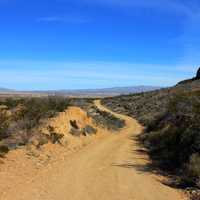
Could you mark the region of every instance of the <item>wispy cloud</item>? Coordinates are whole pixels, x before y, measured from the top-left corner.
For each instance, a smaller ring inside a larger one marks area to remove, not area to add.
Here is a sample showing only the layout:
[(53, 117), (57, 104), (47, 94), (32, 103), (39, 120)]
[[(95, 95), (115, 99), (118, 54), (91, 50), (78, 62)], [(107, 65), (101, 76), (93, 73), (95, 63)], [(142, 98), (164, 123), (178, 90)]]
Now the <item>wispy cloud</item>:
[(194, 66), (192, 71), (188, 70), (187, 66), (183, 67), (179, 66), (165, 66), (146, 64), (118, 62), (60, 62), (20, 60), (22, 61), (10, 61), (2, 60), (0, 63), (0, 86), (18, 89), (64, 89), (97, 88), (101, 88), (117, 86), (146, 85), (154, 85), (167, 86), (172, 85), (183, 79), (193, 76)]
[(185, 3), (185, 2), (177, 0), (122, 0), (84, 0), (84, 2), (92, 4), (97, 4), (107, 6), (109, 6), (121, 8), (126, 8), (141, 7), (154, 8), (168, 11), (173, 12), (184, 14), (190, 16), (194, 14), (196, 8), (194, 4)]
[(83, 17), (75, 16), (49, 16), (47, 17), (41, 17), (37, 18), (37, 20), (35, 21), (40, 22), (44, 22), (48, 23), (59, 22), (67, 23), (78, 24), (87, 23), (91, 22), (91, 20), (87, 18)]

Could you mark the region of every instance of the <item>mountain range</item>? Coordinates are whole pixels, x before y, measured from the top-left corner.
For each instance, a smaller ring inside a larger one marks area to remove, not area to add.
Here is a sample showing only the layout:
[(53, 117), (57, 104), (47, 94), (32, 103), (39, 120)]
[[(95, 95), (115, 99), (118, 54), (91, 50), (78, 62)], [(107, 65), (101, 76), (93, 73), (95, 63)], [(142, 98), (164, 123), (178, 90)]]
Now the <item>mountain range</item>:
[(0, 93), (5, 94), (34, 94), (54, 95), (73, 96), (113, 96), (129, 94), (133, 93), (137, 93), (155, 90), (159, 89), (162, 87), (148, 86), (134, 86), (130, 87), (115, 87), (111, 88), (95, 89), (87, 89), (69, 90), (55, 90), (39, 91), (41, 90), (35, 91), (20, 91), (3, 88), (0, 87)]

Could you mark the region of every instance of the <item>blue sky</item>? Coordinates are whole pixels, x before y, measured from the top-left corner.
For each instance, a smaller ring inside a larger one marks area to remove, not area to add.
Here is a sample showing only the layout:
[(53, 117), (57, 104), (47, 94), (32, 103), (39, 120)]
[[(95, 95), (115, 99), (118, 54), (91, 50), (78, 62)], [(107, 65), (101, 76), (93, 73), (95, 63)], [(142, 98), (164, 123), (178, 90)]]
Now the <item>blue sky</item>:
[(0, 86), (5, 87), (24, 90), (31, 90), (93, 88), (101, 88), (118, 86), (147, 85), (167, 86), (175, 84), (178, 81), (193, 76), (200, 62), (200, 25), (200, 2), (196, 0), (96, 0), (36, 0), (32, 1), (18, 0), (0, 0)]

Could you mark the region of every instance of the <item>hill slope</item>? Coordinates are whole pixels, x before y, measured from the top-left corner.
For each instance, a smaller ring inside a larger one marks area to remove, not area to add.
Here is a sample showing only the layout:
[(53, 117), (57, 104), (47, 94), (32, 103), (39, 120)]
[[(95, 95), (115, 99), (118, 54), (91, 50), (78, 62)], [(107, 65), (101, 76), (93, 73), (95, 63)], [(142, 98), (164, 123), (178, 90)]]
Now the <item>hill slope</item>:
[(119, 113), (123, 113), (136, 118), (147, 127), (140, 140), (148, 150), (154, 164), (164, 169), (177, 174), (180, 178), (179, 184), (186, 186), (195, 186), (200, 187), (200, 111), (200, 81), (198, 77), (182, 82), (171, 88), (158, 90), (156, 91), (132, 95), (120, 96), (111, 98), (107, 98), (103, 100), (104, 105)]

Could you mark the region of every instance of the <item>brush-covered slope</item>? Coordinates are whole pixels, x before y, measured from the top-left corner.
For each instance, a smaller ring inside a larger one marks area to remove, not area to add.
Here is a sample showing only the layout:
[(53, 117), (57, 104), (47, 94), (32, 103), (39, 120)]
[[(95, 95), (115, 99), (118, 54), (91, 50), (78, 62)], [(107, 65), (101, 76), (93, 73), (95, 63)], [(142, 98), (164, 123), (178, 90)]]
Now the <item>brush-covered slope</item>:
[(187, 185), (191, 185), (200, 187), (200, 87), (199, 70), (195, 78), (181, 82), (174, 87), (150, 92), (104, 99), (103, 102), (109, 108), (120, 113), (124, 113), (137, 119), (147, 127), (144, 133), (140, 138), (143, 143), (148, 150), (151, 157), (154, 163), (166, 170), (166, 169), (179, 175), (182, 184)]

